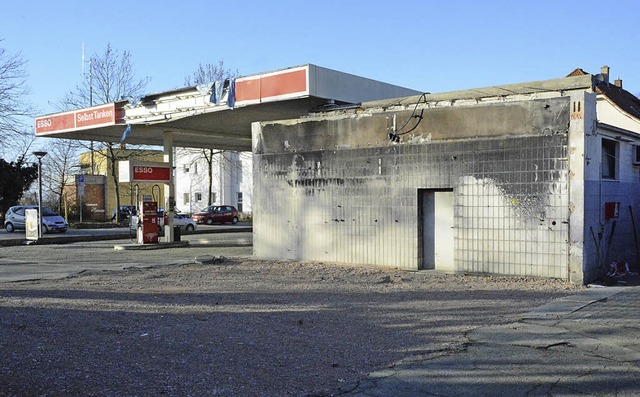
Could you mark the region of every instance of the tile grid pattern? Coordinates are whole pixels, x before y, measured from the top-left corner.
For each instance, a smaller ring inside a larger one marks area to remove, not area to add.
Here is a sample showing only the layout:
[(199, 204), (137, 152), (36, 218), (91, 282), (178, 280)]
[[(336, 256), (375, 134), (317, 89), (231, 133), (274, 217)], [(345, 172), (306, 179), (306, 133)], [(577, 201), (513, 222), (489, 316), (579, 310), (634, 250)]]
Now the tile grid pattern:
[(418, 189), (454, 189), (455, 263), (457, 270), (470, 272), (567, 278), (568, 188), (567, 136), (557, 134), (400, 145), (262, 155), (255, 155), (255, 197), (259, 199), (254, 226), (256, 256), (395, 266), (416, 270), (420, 265), (418, 219)]

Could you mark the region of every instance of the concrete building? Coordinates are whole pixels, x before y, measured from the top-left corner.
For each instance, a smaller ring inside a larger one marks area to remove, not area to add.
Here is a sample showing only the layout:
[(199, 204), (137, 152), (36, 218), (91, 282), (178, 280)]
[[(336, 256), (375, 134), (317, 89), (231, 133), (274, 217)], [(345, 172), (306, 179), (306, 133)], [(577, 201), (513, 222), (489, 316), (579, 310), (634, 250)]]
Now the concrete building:
[(640, 100), (623, 89), (621, 80), (610, 84), (607, 66), (597, 75), (589, 75), (578, 69), (566, 78), (438, 94), (426, 94), (392, 100), (383, 100), (286, 121), (253, 123), (254, 214), (254, 255), (264, 258), (336, 262), (399, 267), (407, 270), (432, 269), (444, 271), (568, 279), (576, 283), (587, 283), (598, 277), (610, 261), (620, 257), (636, 267), (639, 259), (635, 220), (640, 211), (640, 107)]

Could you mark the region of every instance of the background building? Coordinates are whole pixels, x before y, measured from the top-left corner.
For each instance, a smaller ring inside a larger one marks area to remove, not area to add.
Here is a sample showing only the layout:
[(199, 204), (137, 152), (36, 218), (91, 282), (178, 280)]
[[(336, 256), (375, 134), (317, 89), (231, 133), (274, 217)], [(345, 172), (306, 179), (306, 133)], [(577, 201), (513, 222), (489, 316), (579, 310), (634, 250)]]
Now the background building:
[[(76, 186), (80, 186), (80, 180), (84, 185), (84, 194), (82, 199), (78, 193), (78, 203), (82, 202), (83, 212), (83, 220), (89, 220), (104, 221), (111, 220), (112, 212), (117, 207), (116, 192), (116, 184), (113, 177), (113, 171), (117, 177), (119, 170), (118, 161), (133, 159), (152, 162), (163, 162), (163, 152), (156, 150), (143, 150), (114, 148), (111, 154), (108, 149), (93, 152), (93, 161), (91, 151), (80, 154), (80, 164), (82, 171), (88, 174), (76, 175)], [(160, 203), (164, 203), (164, 191), (160, 185), (152, 183), (119, 183), (119, 189), (120, 205), (135, 205), (135, 194), (138, 190), (140, 195), (152, 195)], [(92, 160), (94, 164), (94, 174), (90, 175)], [(82, 189), (77, 189), (79, 193)]]
[[(201, 149), (177, 148), (175, 158), (176, 166), (175, 170), (176, 180), (176, 206), (182, 212), (191, 214), (199, 211), (209, 205), (233, 205), (246, 216), (250, 216), (252, 209), (252, 154), (248, 152), (242, 152)], [(211, 198), (209, 202), (209, 193)]]

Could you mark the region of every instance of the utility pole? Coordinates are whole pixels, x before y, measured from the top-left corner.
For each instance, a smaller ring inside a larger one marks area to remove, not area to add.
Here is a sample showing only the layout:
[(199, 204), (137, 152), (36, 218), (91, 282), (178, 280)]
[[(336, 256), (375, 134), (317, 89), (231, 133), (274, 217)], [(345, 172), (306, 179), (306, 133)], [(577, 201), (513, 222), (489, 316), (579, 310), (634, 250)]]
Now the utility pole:
[[(93, 95), (92, 72), (92, 58), (90, 58), (88, 62), (89, 64), (89, 97), (90, 107), (93, 106)], [(90, 174), (94, 176), (95, 168), (94, 141), (92, 139), (90, 142), (90, 162), (91, 170)], [(84, 68), (86, 63), (84, 53), (84, 42), (82, 45), (82, 68), (83, 80), (86, 80), (85, 75)]]

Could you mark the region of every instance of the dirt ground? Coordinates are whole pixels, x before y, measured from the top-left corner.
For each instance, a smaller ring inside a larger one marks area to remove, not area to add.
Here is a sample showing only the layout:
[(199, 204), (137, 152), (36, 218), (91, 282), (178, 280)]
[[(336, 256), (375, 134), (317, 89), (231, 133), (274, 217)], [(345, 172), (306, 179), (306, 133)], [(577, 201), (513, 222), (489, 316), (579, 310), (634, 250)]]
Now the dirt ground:
[(512, 322), (517, 316), (551, 300), (576, 293), (583, 288), (555, 280), (450, 275), (328, 264), (283, 263), (245, 259), (220, 261), (210, 264), (195, 264), (91, 273), (58, 280), (0, 284), (0, 396), (329, 396), (348, 391), (372, 370), (392, 366), (401, 360), (434, 357), (465, 349), (467, 331), (481, 326)]

